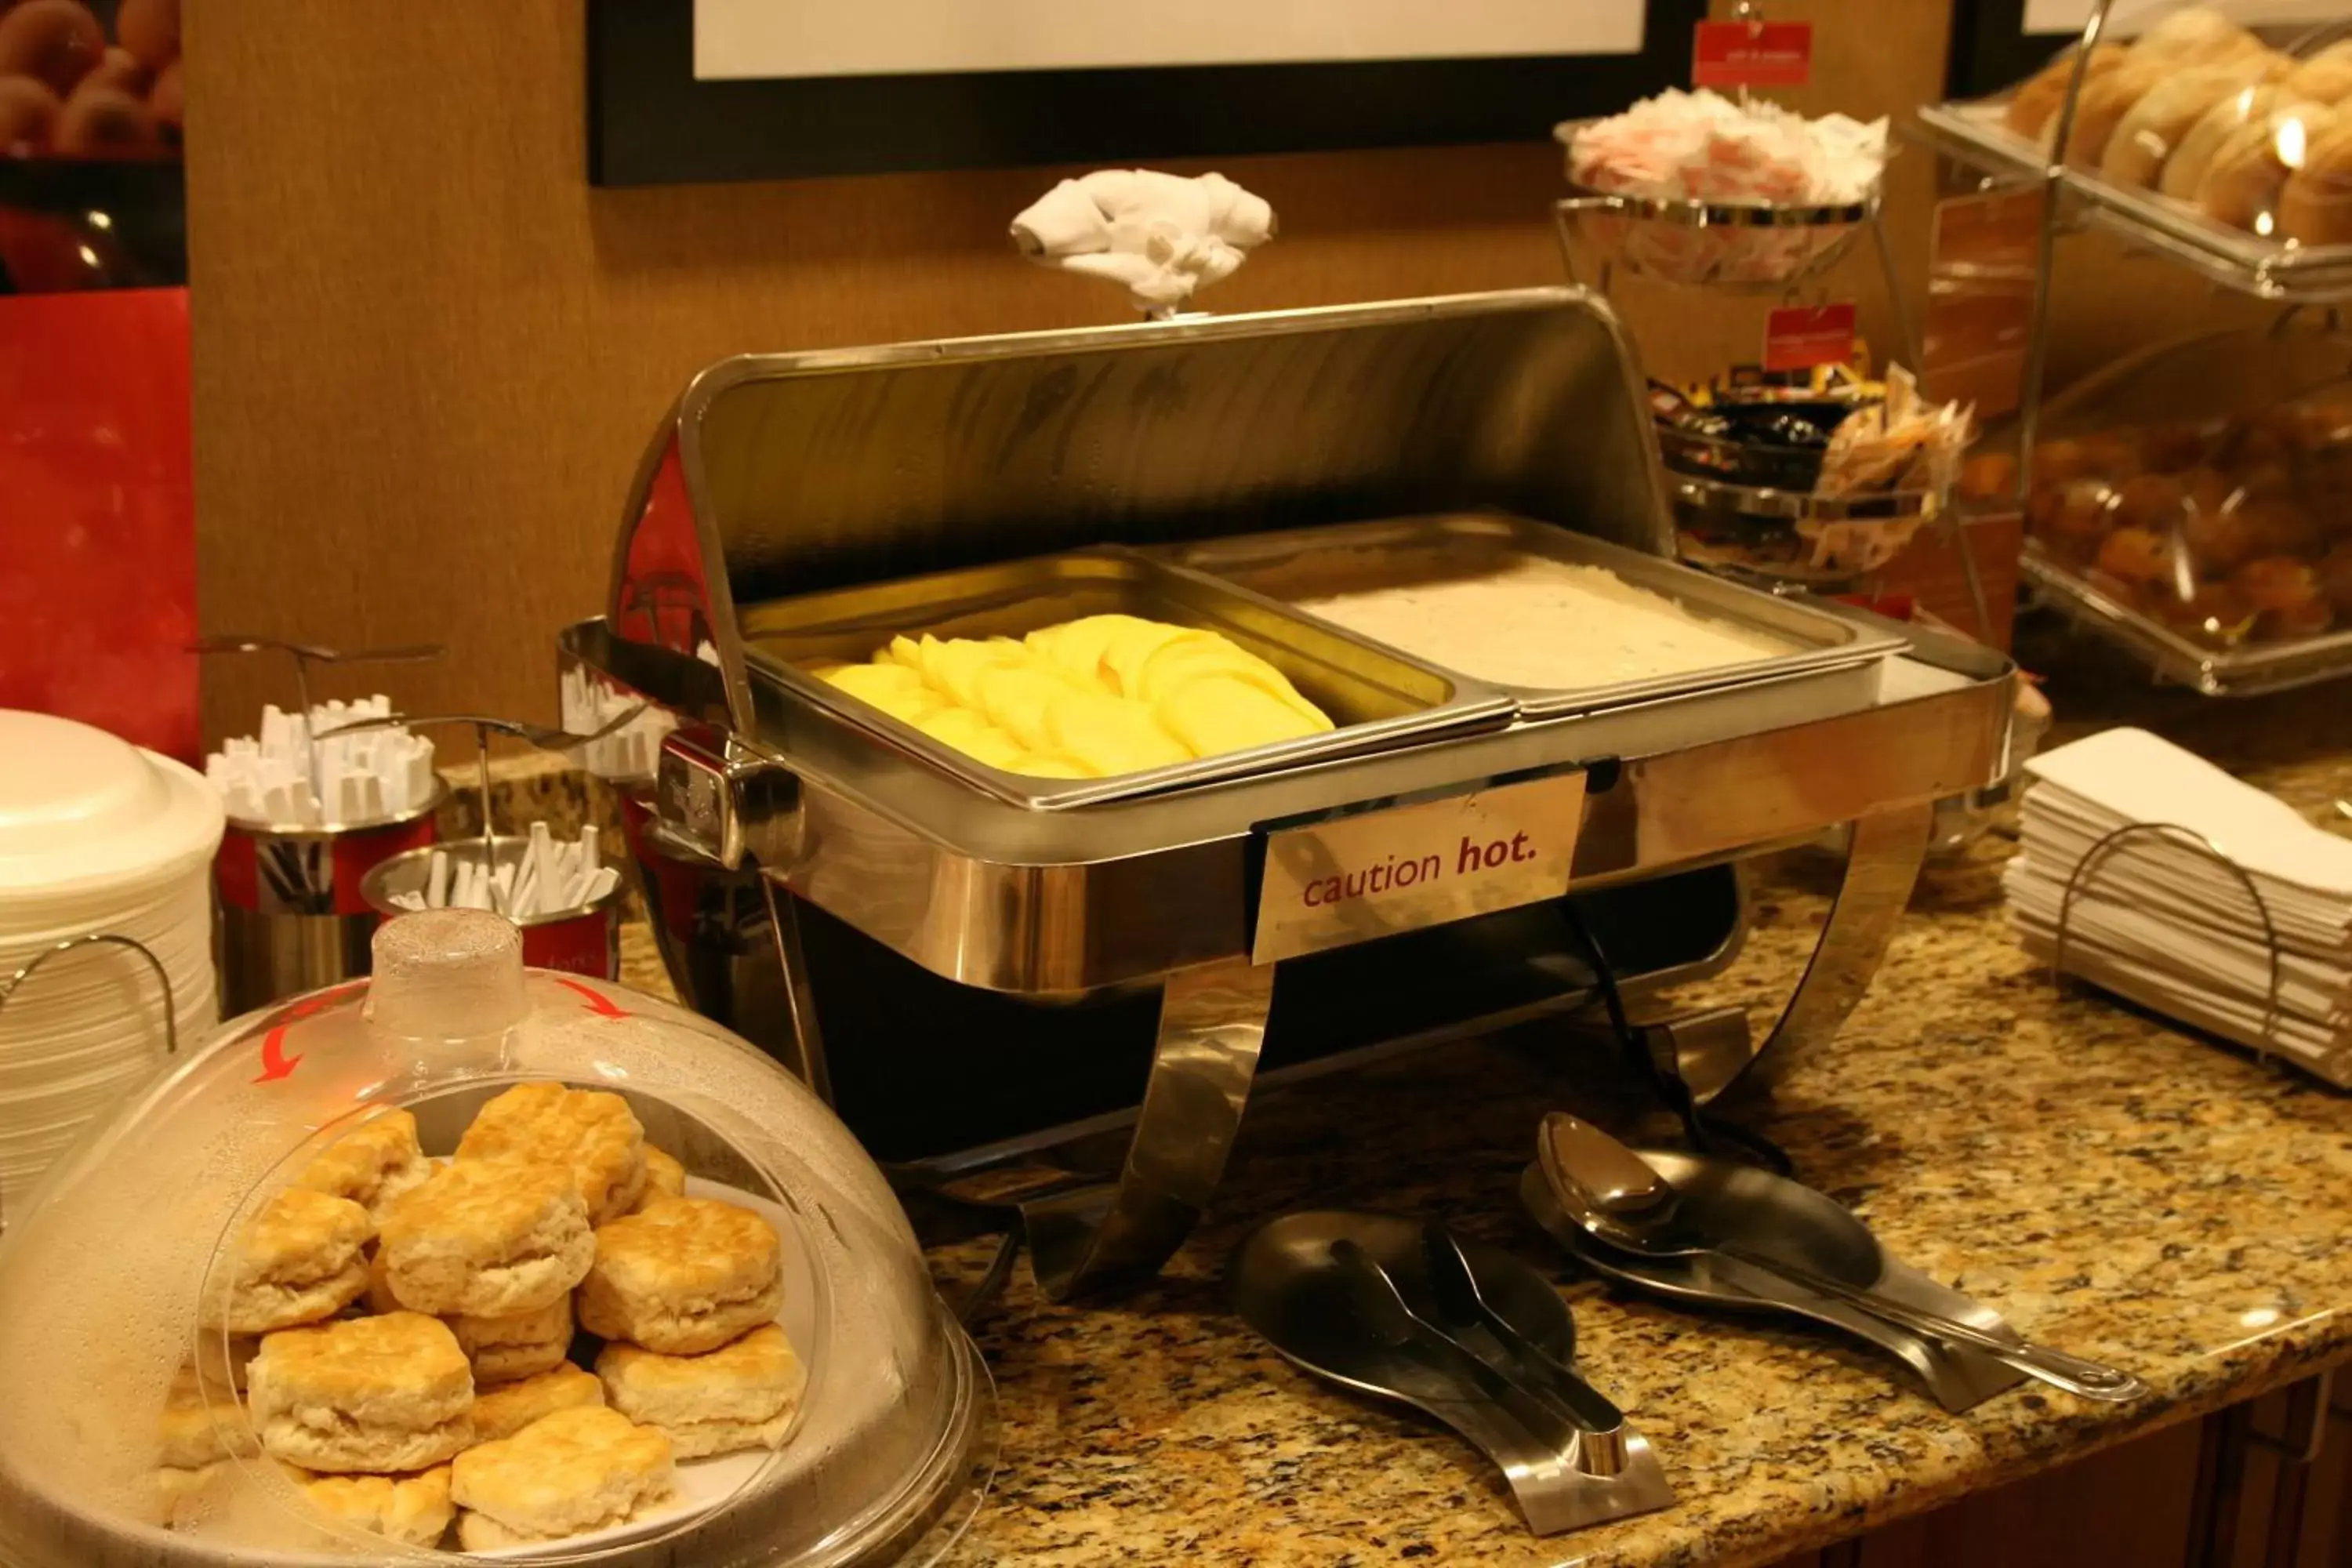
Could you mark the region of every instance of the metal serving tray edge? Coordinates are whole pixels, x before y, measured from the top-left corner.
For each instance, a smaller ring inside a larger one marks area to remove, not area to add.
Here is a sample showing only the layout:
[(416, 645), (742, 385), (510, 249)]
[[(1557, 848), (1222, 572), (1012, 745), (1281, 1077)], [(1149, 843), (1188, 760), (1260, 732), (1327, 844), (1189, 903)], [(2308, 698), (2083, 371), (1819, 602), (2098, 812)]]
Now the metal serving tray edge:
[[(1177, 570), (1243, 590), (1302, 619), (1331, 625), (1290, 605), (1255, 580), (1314, 551), (1415, 551), (1482, 546), (1568, 563), (1605, 567), (1628, 584), (1657, 594), (1698, 615), (1806, 646), (1805, 651), (1740, 664), (1581, 689), (1531, 688), (1484, 681), (1513, 700), (1521, 718), (1532, 721), (1576, 715), (1707, 690), (1806, 677), (1833, 678), (1854, 671), (1866, 680), (1874, 666), (1904, 647), (1902, 638), (1790, 598), (1778, 597), (1685, 565), (1538, 521), (1497, 512), (1445, 514), (1316, 527), (1161, 547), (1139, 552)], [(1407, 650), (1391, 649), (1397, 658), (1425, 662), (1465, 683), (1480, 679)]]
[[(1105, 546), (831, 590), (743, 606), (738, 617), (748, 661), (755, 671), (1000, 800), (1034, 810), (1063, 810), (1139, 797), (1505, 726), (1516, 711), (1508, 694), (1209, 577), (1176, 570), (1137, 551)], [(1216, 629), (1276, 665), (1336, 721), (1332, 731), (1107, 778), (1074, 781), (1032, 777), (991, 767), (798, 668), (801, 660), (821, 657), (861, 660), (895, 635), (986, 636), (1010, 634), (1109, 610)]]

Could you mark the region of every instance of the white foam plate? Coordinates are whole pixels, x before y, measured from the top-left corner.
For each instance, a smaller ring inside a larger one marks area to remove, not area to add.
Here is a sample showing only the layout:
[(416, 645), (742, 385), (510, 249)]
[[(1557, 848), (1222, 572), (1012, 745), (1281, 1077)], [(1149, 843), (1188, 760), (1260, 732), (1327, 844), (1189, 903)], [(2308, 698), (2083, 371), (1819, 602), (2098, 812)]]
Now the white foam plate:
[[(761, 1449), (681, 1462), (677, 1467), (677, 1491), (673, 1503), (618, 1525), (547, 1542), (475, 1553), (479, 1558), (528, 1560), (535, 1557), (572, 1554), (658, 1533), (725, 1505), (774, 1458), (777, 1451)], [(776, 1320), (807, 1364), (817, 1330), (818, 1284), (812, 1260), (799, 1245), (798, 1226), (781, 1205), (739, 1188), (688, 1176), (687, 1195), (732, 1203), (758, 1213), (774, 1227), (782, 1242), (782, 1305)], [(787, 1448), (804, 1422), (804, 1405), (784, 1439)]]

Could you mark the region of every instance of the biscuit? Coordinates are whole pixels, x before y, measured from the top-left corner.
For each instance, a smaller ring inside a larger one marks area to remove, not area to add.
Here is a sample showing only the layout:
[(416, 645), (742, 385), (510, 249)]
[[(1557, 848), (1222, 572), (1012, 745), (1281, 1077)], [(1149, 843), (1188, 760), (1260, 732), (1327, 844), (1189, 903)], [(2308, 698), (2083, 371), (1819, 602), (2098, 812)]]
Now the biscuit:
[(715, 1351), (697, 1356), (669, 1356), (616, 1342), (604, 1346), (595, 1363), (609, 1405), (634, 1421), (660, 1427), (670, 1436), (677, 1458), (695, 1458), (748, 1448), (779, 1447), (805, 1391), (806, 1372), (782, 1329), (771, 1322)]
[(773, 1319), (782, 1303), (780, 1237), (765, 1219), (751, 1210), (712, 1199), (670, 1200), (597, 1229), (594, 1262), (582, 1286), (577, 1308), (582, 1326), (604, 1338), (623, 1340), (673, 1356), (709, 1352)]
[(392, 1291), (386, 1271), (386, 1260), (383, 1249), (380, 1245), (370, 1257), (368, 1285), (364, 1300), (370, 1311), (377, 1315), (406, 1310)]
[(312, 1505), (337, 1520), (410, 1545), (436, 1545), (446, 1531), (456, 1512), (451, 1499), (451, 1466), (443, 1464), (416, 1474), (314, 1477), (296, 1476), (297, 1488)]
[(474, 1386), (468, 1363), (451, 1330), (435, 1319), (413, 1312), (401, 1312), (268, 1335), (249, 1370), (249, 1407), (264, 1449), (273, 1457), (308, 1470), (332, 1473), (417, 1471), (449, 1459), (471, 1443)]
[(205, 1519), (233, 1481), (236, 1467), (225, 1458), (195, 1468), (166, 1467), (158, 1469), (153, 1477), (159, 1521), (169, 1528), (187, 1528)]
[(686, 1195), (686, 1173), (681, 1163), (664, 1151), (648, 1144), (645, 1150), (646, 1175), (643, 1191), (632, 1212), (640, 1213), (656, 1203)]
[(200, 1379), (194, 1368), (184, 1368), (174, 1378), (157, 1424), (161, 1465), (170, 1468), (197, 1470), (236, 1455), (249, 1456), (257, 1452), (256, 1441), (232, 1389)]
[(478, 1388), (473, 1414), (478, 1443), (505, 1439), (555, 1410), (605, 1404), (604, 1386), (596, 1376), (567, 1363), (551, 1371), (515, 1382)]
[(420, 1147), (414, 1116), (395, 1109), (374, 1117), (342, 1136), (314, 1158), (292, 1184), (359, 1203), (379, 1225), (391, 1201), (426, 1180), (432, 1170)]
[(472, 1364), (477, 1384), (509, 1382), (549, 1371), (565, 1362), (574, 1331), (572, 1298), (567, 1292), (546, 1308), (501, 1317), (457, 1316), (446, 1320)]
[(452, 1497), (470, 1513), (461, 1521), (461, 1542), (478, 1550), (486, 1531), (473, 1521), (478, 1515), (499, 1531), (531, 1539), (559, 1538), (622, 1522), (640, 1509), (669, 1496), (674, 1483), (673, 1447), (667, 1436), (602, 1406), (581, 1406), (553, 1411), (507, 1438), (475, 1447), (459, 1456), (454, 1467)]
[(225, 1334), (214, 1330), (204, 1330), (196, 1335), (195, 1373), (209, 1384), (233, 1388), (241, 1392), (246, 1386), (247, 1366), (259, 1347), (259, 1337), (247, 1334)]
[(513, 1163), (461, 1162), (444, 1168), (394, 1203), (384, 1223), (381, 1247), (389, 1292), (405, 1309), (438, 1314), (504, 1317), (550, 1307), (581, 1280), (593, 1258), (594, 1247), (585, 1207), (567, 1173), (556, 1167)]
[(559, 1166), (572, 1173), (593, 1225), (625, 1215), (637, 1203), (646, 1174), (642, 1125), (621, 1096), (608, 1092), (573, 1089), (551, 1081), (520, 1085), (486, 1103), (458, 1142), (458, 1161), (514, 1161)]
[(355, 1202), (295, 1187), (278, 1194), (249, 1221), (232, 1245), (224, 1265), (226, 1283), (207, 1291), (205, 1328), (243, 1334), (259, 1334), (325, 1321), (363, 1294), (367, 1284), (367, 1264), (362, 1249), (376, 1230), (365, 1209)]

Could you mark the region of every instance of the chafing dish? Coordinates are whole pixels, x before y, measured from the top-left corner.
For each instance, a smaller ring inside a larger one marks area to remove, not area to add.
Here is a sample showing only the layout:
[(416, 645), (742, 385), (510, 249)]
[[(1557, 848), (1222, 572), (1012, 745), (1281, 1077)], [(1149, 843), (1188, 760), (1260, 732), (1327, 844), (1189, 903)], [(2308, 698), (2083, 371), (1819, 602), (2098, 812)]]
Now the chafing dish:
[[(1523, 692), (1495, 712), (1478, 683), (1351, 650), (1405, 704), (1341, 726), (1331, 747), (1072, 801), (1025, 795), (919, 749), (877, 716), (797, 679), (769, 638), (840, 624), (812, 606), (895, 603), (899, 580), (1082, 552), (1197, 552), (1180, 571), (1277, 639), (1319, 646), (1272, 601), (1214, 577), (1214, 540), (1446, 514), (1504, 513), (1664, 563), (1674, 542), (1638, 369), (1608, 307), (1580, 289), (1554, 289), (725, 361), (693, 380), (655, 437), (625, 513), (606, 616), (562, 634), (568, 674), (656, 700), (680, 718), (631, 821), (672, 975), (700, 1005), (765, 995), (762, 1017), (729, 1019), (799, 1069), (902, 1175), (1017, 1205), (1046, 1289), (1061, 1295), (1150, 1275), (1181, 1240), (1216, 1184), (1255, 1077), (1315, 1073), (1368, 1052), (1590, 1000), (1599, 942), (1623, 986), (1639, 989), (1729, 961), (1744, 927), (1732, 861), (1850, 824), (1847, 879), (1803, 984), (1759, 1046), (1738, 1016), (1662, 1028), (1657, 1046), (1703, 1099), (1757, 1083), (1835, 1034), (1883, 952), (1927, 844), (1933, 804), (2003, 774), (2014, 668), (1974, 647), (1735, 593), (1745, 615), (1812, 630), (1796, 662), (1834, 646), (1838, 658), (1554, 710)], [(1065, 1148), (1040, 1175), (1035, 1150), (1091, 1133), (1115, 1148), (1107, 1174)], [(782, 986), (741, 977), (769, 950), (782, 962)]]

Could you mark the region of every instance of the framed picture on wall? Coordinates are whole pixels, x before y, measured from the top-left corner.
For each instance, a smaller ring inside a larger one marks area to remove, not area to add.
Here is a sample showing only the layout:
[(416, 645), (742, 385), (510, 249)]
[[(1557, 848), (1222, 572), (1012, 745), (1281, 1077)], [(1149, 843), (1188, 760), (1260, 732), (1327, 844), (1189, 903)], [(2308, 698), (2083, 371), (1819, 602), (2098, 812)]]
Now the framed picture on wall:
[(1122, 0), (589, 0), (589, 172), (593, 184), (617, 185), (1130, 160), (1543, 138), (1559, 120), (1613, 111), (1637, 98), (1687, 82), (1693, 27), (1706, 15), (1705, 0), (1203, 0), (1171, 6)]

